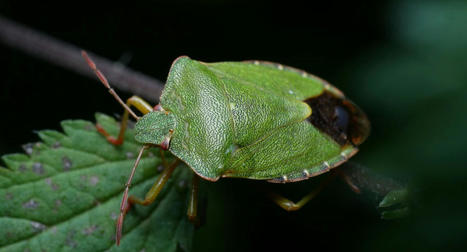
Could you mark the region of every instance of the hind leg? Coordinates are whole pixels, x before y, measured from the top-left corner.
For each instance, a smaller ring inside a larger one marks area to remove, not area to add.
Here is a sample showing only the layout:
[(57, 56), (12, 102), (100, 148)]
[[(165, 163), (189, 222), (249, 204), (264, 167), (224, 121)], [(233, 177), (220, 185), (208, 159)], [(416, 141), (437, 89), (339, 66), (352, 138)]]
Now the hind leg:
[(187, 215), (189, 219), (192, 223), (197, 224), (198, 222), (197, 216), (198, 204), (199, 179), (199, 177), (197, 174), (193, 174), (191, 191), (190, 192), (190, 199), (188, 208), (187, 213)]
[(296, 211), (300, 209), (319, 194), (335, 177), (335, 174), (331, 174), (330, 176), (323, 181), (312, 191), (306, 195), (300, 200), (296, 203), (276, 193), (272, 192), (268, 193), (268, 197), (276, 204), (280, 207), (287, 211)]

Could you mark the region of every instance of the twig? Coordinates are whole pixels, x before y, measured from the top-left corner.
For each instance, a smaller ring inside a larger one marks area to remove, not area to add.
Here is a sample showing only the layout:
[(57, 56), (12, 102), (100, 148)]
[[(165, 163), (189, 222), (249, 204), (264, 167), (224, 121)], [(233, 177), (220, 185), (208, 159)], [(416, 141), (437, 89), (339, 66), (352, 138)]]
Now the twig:
[[(81, 49), (73, 45), (61, 41), (26, 27), (0, 16), (0, 41), (9, 46), (23, 51), (41, 59), (60, 66), (89, 77), (96, 78), (93, 72), (82, 58), (80, 52)], [(115, 63), (91, 53), (90, 54), (101, 70), (105, 73), (112, 85), (121, 90), (136, 94), (152, 102), (160, 96), (163, 86), (161, 82), (153, 78), (138, 72), (132, 70), (119, 63)]]

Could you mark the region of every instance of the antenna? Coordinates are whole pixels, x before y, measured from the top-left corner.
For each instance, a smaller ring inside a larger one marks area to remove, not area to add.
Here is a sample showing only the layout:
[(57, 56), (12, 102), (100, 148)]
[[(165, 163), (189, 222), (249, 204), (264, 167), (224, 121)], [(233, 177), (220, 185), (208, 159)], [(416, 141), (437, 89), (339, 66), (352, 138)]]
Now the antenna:
[(109, 93), (123, 106), (125, 110), (126, 110), (137, 120), (139, 120), (139, 117), (127, 106), (110, 85), (103, 73), (97, 68), (95, 63), (94, 62), (84, 50), (81, 51), (82, 56), (86, 61), (90, 68), (94, 71), (96, 75), (104, 86), (108, 89)]
[(131, 185), (131, 182), (135, 173), (136, 168), (138, 165), (141, 159), (144, 150), (150, 147), (149, 145), (144, 145), (141, 149), (138, 155), (135, 163), (133, 167), (130, 175), (126, 184), (125, 183), (125, 188), (120, 208), (120, 214), (117, 222), (116, 233), (116, 242), (117, 246), (119, 245), (122, 234), (122, 227), (124, 219), (126, 213), (129, 209), (128, 196), (129, 189)]

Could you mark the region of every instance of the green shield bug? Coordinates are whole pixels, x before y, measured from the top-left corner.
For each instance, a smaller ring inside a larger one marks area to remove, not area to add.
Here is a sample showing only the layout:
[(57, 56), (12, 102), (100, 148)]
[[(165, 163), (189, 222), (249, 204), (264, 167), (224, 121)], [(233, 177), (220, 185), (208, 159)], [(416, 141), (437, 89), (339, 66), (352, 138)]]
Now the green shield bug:
[[(224, 177), (264, 180), (275, 183), (286, 183), (304, 180), (324, 173), (346, 161), (358, 151), (358, 146), (368, 137), (370, 125), (366, 115), (339, 90), (324, 80), (300, 70), (274, 63), (259, 61), (206, 63), (190, 59), (185, 56), (177, 58), (173, 63), (159, 104), (153, 108), (139, 97), (133, 96), (125, 103), (121, 100), (89, 57), (83, 51), (83, 56), (102, 82), (125, 109), (118, 138), (112, 137), (97, 124), (96, 127), (110, 142), (117, 145), (122, 143), (127, 120), (130, 113), (136, 120), (136, 140), (143, 145), (126, 185), (121, 206), (121, 213), (117, 223), (116, 243), (120, 242), (123, 219), (131, 204), (150, 204), (156, 197), (176, 166), (183, 161), (194, 173), (191, 198), (187, 215), (192, 219), (196, 216), (196, 197), (199, 177), (212, 182)], [(163, 160), (165, 168), (143, 200), (128, 196), (131, 180), (144, 149), (156, 146), (173, 154), (177, 159), (172, 165)], [(313, 197), (314, 193), (307, 196), (297, 204), (277, 195), (272, 196), (273, 201), (286, 210), (296, 210)], [(136, 108), (145, 115), (140, 118), (128, 107)]]

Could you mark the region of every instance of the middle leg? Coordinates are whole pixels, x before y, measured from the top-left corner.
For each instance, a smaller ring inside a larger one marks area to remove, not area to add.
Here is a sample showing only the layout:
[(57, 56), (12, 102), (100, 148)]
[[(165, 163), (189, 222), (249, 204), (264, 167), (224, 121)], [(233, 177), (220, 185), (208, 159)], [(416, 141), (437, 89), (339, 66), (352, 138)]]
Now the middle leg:
[[(121, 238), (122, 233), (122, 229), (123, 223), (125, 216), (133, 204), (148, 205), (154, 201), (166, 183), (169, 179), (174, 170), (178, 165), (181, 160), (177, 159), (170, 166), (166, 167), (162, 173), (159, 176), (156, 181), (151, 188), (146, 194), (144, 200), (139, 199), (131, 195), (127, 200), (129, 188), (130, 186), (130, 182), (128, 182), (126, 187), (121, 205), (119, 219), (117, 220), (116, 235), (116, 242), (118, 246)], [(141, 151), (136, 163), (135, 166), (136, 167), (139, 161), (142, 151)], [(133, 177), (130, 175), (130, 179)]]
[(135, 204), (148, 205), (155, 201), (156, 198), (166, 183), (169, 179), (174, 170), (178, 165), (181, 161), (177, 158), (170, 166), (166, 167), (163, 171), (159, 176), (156, 181), (150, 189), (146, 194), (144, 200), (139, 199), (133, 196), (129, 196), (129, 204)]

